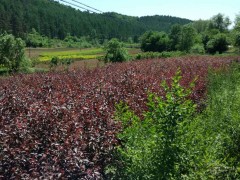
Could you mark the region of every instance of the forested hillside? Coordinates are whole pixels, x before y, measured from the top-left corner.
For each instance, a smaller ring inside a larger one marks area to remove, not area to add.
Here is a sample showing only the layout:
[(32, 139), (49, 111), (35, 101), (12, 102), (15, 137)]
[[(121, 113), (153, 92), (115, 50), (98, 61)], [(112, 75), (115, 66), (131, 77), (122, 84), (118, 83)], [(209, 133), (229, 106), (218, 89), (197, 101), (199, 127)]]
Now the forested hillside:
[(34, 28), (38, 32), (43, 35), (53, 38), (57, 38), (64, 39), (68, 33), (74, 36), (89, 36), (100, 39), (108, 39), (115, 37), (124, 40), (128, 39), (130, 37), (134, 39), (143, 33), (148, 30), (168, 31), (173, 24), (186, 24), (190, 22), (190, 20), (167, 16), (157, 16), (137, 17), (133, 17), (122, 15), (115, 13), (108, 13), (100, 14), (81, 11), (58, 3), (53, 0), (0, 0), (0, 31), (6, 31), (15, 35), (22, 37)]

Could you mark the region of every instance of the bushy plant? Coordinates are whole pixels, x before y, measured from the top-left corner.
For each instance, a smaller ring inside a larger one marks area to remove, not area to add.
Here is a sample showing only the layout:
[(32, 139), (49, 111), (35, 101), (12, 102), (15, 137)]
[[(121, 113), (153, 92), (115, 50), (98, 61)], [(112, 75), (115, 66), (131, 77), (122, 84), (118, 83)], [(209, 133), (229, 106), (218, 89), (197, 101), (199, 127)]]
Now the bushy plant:
[(122, 62), (126, 61), (130, 59), (129, 55), (127, 51), (124, 47), (123, 44), (116, 39), (113, 39), (109, 41), (105, 47), (106, 53), (105, 57), (104, 58), (105, 62)]
[(186, 133), (186, 127), (190, 122), (193, 114), (194, 114), (196, 106), (188, 98), (191, 93), (191, 90), (185, 89), (180, 85), (181, 75), (179, 70), (174, 78), (172, 78), (171, 86), (168, 86), (166, 82), (163, 82), (162, 87), (165, 93), (165, 97), (160, 97), (152, 93), (148, 94), (148, 111), (143, 113), (143, 119), (134, 114), (129, 108), (121, 103), (117, 105), (115, 117), (117, 121), (121, 121), (123, 128), (123, 132), (118, 135), (122, 143), (118, 150), (123, 165), (119, 168), (118, 173), (115, 178), (136, 179), (179, 179), (188, 173), (188, 166), (186, 158), (184, 137)]
[(228, 42), (227, 37), (226, 35), (222, 33), (219, 33), (215, 35), (214, 34), (213, 38), (208, 41), (207, 45), (206, 49), (207, 47), (207, 52), (211, 54), (215, 54), (217, 52), (221, 54), (226, 51), (228, 50)]
[(140, 39), (141, 43), (141, 47), (142, 51), (147, 52), (147, 51), (156, 52), (162, 52), (168, 50), (170, 45), (170, 41), (168, 36), (165, 32), (161, 32), (149, 31), (142, 35)]
[(57, 57), (53, 57), (50, 62), (50, 69), (52, 69), (56, 68), (59, 63), (60, 63), (60, 59)]
[(33, 28), (31, 32), (27, 34), (26, 38), (25, 42), (26, 41), (27, 48), (28, 47), (35, 47), (33, 48), (40, 47), (49, 47), (49, 45), (50, 39), (48, 37), (40, 35), (37, 31)]
[(19, 38), (15, 38), (13, 35), (9, 34), (1, 34), (0, 37), (0, 65), (1, 65), (7, 68), (11, 72), (16, 72), (20, 69), (21, 63), (24, 59), (25, 57), (24, 53), (26, 52), (24, 50), (25, 44), (23, 40)]
[(204, 45), (200, 44), (197, 44), (193, 45), (193, 46), (190, 51), (191, 53), (196, 54), (205, 54), (205, 52)]

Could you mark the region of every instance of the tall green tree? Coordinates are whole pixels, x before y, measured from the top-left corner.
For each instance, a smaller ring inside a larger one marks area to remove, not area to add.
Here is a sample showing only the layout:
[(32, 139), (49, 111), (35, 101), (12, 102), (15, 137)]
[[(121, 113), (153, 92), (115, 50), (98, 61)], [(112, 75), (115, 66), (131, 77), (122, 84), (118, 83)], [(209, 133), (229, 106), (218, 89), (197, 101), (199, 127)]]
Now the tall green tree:
[(195, 29), (190, 25), (184, 25), (182, 28), (181, 36), (180, 38), (180, 42), (179, 49), (182, 51), (189, 52), (192, 46), (194, 45), (196, 36), (197, 34)]
[(141, 47), (142, 51), (146, 52), (149, 51), (156, 52), (160, 52), (168, 50), (168, 49), (170, 45), (170, 41), (168, 36), (165, 32), (149, 31), (142, 35), (140, 39), (141, 41)]
[(208, 20), (200, 20), (202, 19), (195, 21), (191, 23), (194, 28), (196, 29), (197, 33), (202, 33), (206, 31), (209, 26), (210, 21)]
[(223, 33), (219, 33), (215, 35), (214, 34), (213, 38), (208, 41), (207, 46), (207, 52), (212, 53), (210, 54), (214, 54), (218, 52), (220, 53), (218, 54), (221, 54), (226, 51), (228, 50), (228, 44), (229, 44), (227, 39), (227, 35)]
[(182, 26), (178, 24), (176, 24), (172, 26), (169, 34), (170, 42), (170, 49), (174, 51), (179, 49), (179, 46), (181, 39)]
[(236, 15), (235, 21), (235, 25), (234, 29), (239, 28), (240, 30), (240, 13)]
[(238, 50), (240, 53), (240, 32), (239, 32), (235, 34), (234, 44), (237, 48), (238, 46)]
[(237, 16), (236, 14), (235, 22), (234, 31), (233, 29), (234, 37), (234, 45), (239, 48), (239, 53), (240, 51), (240, 12)]
[(228, 31), (228, 28), (231, 23), (230, 19), (229, 18), (224, 16), (224, 15), (220, 13), (214, 16), (210, 19), (209, 28), (210, 29), (217, 29), (221, 32), (225, 32)]

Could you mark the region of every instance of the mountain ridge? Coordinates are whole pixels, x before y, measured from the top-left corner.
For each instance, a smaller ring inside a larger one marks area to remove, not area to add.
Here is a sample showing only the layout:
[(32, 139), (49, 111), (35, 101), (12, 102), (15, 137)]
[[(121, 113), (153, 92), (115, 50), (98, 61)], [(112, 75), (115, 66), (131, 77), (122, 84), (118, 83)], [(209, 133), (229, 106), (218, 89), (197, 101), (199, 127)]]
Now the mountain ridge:
[(124, 40), (131, 38), (135, 39), (137, 38), (146, 31), (151, 30), (168, 32), (171, 26), (177, 23), (183, 25), (193, 21), (187, 19), (169, 16), (161, 16), (161, 15), (137, 17), (124, 15), (112, 12), (109, 12), (101, 14), (82, 11), (69, 6), (67, 6), (53, 0), (0, 0), (0, 31), (6, 31), (20, 37), (24, 36), (27, 33), (31, 32), (32, 28), (36, 29), (36, 31), (43, 35), (54, 38), (64, 39), (69, 34), (76, 36), (89, 36), (103, 40), (115, 37)]

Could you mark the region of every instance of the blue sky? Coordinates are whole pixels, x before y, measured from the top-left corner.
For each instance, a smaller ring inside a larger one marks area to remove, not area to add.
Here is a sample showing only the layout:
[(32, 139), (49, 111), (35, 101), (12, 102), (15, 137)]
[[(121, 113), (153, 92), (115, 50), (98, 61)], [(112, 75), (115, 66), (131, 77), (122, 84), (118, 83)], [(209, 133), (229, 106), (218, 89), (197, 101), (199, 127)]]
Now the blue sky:
[[(208, 19), (217, 14), (222, 13), (229, 17), (233, 21), (236, 15), (240, 13), (240, 0), (76, 0), (98, 9), (105, 12), (116, 12), (122, 14), (134, 16), (157, 15), (168, 15), (186, 18), (193, 20), (204, 19)], [(66, 0), (70, 2), (72, 0)]]

